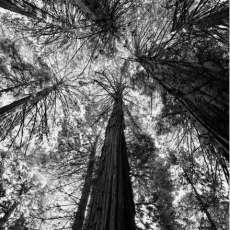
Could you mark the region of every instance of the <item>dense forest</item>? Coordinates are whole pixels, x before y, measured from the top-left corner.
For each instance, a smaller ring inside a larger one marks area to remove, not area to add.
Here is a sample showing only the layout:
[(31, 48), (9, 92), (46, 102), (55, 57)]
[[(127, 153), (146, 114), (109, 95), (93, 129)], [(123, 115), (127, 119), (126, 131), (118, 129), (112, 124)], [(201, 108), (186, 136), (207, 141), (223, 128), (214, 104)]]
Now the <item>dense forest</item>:
[(227, 0), (0, 0), (0, 230), (202, 230), (229, 230), (229, 192), (228, 188), (229, 176), (229, 64), (228, 53), (229, 31), (229, 6)]

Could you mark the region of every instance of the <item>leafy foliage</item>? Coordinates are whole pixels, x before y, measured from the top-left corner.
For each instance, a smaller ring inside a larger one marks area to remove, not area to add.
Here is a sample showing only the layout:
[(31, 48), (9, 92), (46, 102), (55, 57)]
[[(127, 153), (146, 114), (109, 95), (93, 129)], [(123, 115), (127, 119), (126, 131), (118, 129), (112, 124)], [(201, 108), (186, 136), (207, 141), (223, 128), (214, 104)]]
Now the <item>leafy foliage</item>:
[[(110, 211), (122, 206), (127, 201), (127, 216), (124, 220), (124, 224), (133, 218), (133, 200), (135, 204), (137, 229), (185, 230), (194, 229), (228, 229), (228, 201), (229, 161), (228, 157), (229, 127), (228, 29), (229, 7), (227, 1), (209, 0), (132, 1), (128, 0), (79, 0), (75, 1), (55, 0), (2, 0), (0, 15), (0, 142), (1, 155), (0, 168), (0, 229), (23, 230), (32, 229), (75, 229), (77, 225), (83, 230), (93, 229), (97, 226), (107, 226), (119, 215), (111, 215)], [(116, 185), (126, 188), (120, 197), (114, 199), (119, 192)], [(100, 207), (104, 207), (109, 213), (101, 215)], [(122, 171), (123, 175), (116, 183), (112, 183)], [(127, 226), (132, 229), (135, 224), (131, 221)], [(119, 151), (123, 153), (121, 162), (119, 156)], [(130, 179), (132, 183), (133, 197), (131, 192)], [(97, 214), (104, 218), (95, 218)], [(109, 203), (106, 198), (114, 201)], [(117, 214), (123, 213), (119, 209)]]

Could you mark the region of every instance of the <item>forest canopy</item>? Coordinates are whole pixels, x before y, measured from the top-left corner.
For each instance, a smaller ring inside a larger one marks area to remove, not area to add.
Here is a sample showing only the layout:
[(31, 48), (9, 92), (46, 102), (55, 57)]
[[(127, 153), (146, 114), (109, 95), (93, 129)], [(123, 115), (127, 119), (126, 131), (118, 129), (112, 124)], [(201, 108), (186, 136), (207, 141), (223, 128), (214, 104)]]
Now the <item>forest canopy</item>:
[(204, 230), (227, 230), (229, 226), (229, 57), (229, 2), (225, 0), (0, 0), (0, 230)]

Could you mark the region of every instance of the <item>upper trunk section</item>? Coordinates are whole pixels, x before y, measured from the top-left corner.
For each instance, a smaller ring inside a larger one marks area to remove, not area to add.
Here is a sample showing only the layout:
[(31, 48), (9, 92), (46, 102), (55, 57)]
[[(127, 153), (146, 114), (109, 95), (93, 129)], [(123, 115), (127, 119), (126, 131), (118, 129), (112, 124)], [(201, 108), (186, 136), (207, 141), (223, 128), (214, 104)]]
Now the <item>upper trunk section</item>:
[(115, 99), (113, 110), (107, 126), (104, 144), (102, 151), (96, 184), (91, 196), (92, 202), (89, 212), (89, 218), (85, 229), (90, 230), (134, 230), (135, 226), (134, 217), (135, 213), (132, 190), (131, 183), (129, 176), (129, 165), (127, 155), (126, 145), (124, 133), (124, 123), (122, 105), (122, 98)]

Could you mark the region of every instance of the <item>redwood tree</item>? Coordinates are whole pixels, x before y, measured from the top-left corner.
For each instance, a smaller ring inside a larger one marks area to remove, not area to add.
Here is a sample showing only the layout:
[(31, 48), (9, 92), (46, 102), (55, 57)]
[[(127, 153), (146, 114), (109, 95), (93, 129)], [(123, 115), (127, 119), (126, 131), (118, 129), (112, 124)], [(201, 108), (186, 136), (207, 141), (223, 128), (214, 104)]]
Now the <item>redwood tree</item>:
[(77, 213), (76, 211), (74, 222), (72, 228), (74, 230), (82, 230), (83, 225), (84, 221), (85, 209), (86, 211), (87, 203), (89, 198), (91, 187), (93, 180), (93, 173), (94, 173), (96, 149), (99, 136), (96, 136), (95, 140), (91, 147), (90, 151), (89, 160), (85, 177), (85, 179), (81, 194), (81, 197), (79, 203)]
[[(160, 13), (162, 10), (163, 23), (156, 24), (151, 15), (146, 13), (147, 18), (144, 22), (144, 26), (140, 24), (133, 33), (133, 52), (137, 62), (142, 65), (146, 72), (146, 78), (144, 84), (148, 85), (151, 92), (154, 88), (155, 84), (159, 85), (161, 90), (169, 93), (189, 112), (190, 118), (196, 120), (196, 126), (200, 132), (207, 132), (210, 138), (215, 140), (215, 146), (222, 150), (222, 154), (228, 161), (229, 135), (228, 130), (229, 120), (228, 103), (229, 91), (227, 85), (229, 84), (228, 73), (228, 62), (226, 44), (225, 42), (220, 43), (218, 39), (212, 33), (211, 29), (215, 30), (216, 27), (224, 28), (224, 36), (228, 35), (227, 23), (221, 18), (215, 22), (205, 22), (215, 13), (219, 15), (222, 9), (225, 12), (229, 7), (223, 3), (212, 4), (208, 1), (198, 1), (202, 6), (197, 8), (193, 15), (195, 18), (189, 17), (186, 13), (190, 6), (196, 7), (195, 1), (190, 1), (189, 7), (186, 5), (189, 1), (180, 1), (182, 5), (188, 7), (185, 13), (181, 12), (174, 12), (174, 18), (170, 17), (167, 11), (159, 8)], [(204, 31), (201, 35), (191, 29), (208, 23), (208, 31)], [(205, 18), (197, 18), (203, 14)], [(175, 16), (180, 17), (176, 22)], [(209, 13), (205, 13), (204, 9), (208, 10)], [(174, 28), (177, 24), (177, 30)], [(187, 18), (183, 18), (186, 14)], [(189, 24), (189, 28), (185, 27)], [(219, 32), (219, 28), (216, 32)]]
[(122, 95), (123, 87), (117, 87), (117, 89), (113, 96), (114, 100), (113, 109), (106, 129), (105, 138), (97, 174), (97, 178), (92, 193), (87, 222), (84, 229), (91, 230), (135, 230), (135, 223), (134, 219), (135, 213), (131, 182), (129, 176), (129, 164), (127, 154), (126, 144), (124, 132), (125, 124), (124, 126), (123, 104)]

